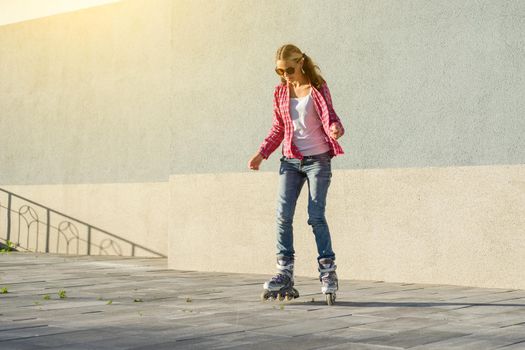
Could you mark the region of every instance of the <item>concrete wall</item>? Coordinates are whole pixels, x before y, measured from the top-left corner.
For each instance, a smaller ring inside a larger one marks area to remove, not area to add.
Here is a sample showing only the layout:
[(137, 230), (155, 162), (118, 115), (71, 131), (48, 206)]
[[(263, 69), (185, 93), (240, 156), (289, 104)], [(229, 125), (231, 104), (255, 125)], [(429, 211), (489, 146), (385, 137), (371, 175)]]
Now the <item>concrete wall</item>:
[[(171, 109), (170, 77), (171, 65), (171, 0), (139, 1), (123, 2), (0, 27), (0, 92), (1, 119), (0, 136), (3, 150), (0, 154), (0, 186), (18, 194), (167, 256), (167, 220), (169, 201), (167, 186), (169, 174), (169, 149)], [(141, 250), (138, 255), (150, 255)]]
[[(524, 55), (525, 5), (522, 1), (333, 1), (328, 4), (315, 1), (277, 1), (133, 0), (0, 28), (0, 103), (3, 107), (0, 132), (6, 152), (0, 152), (0, 183), (62, 210), (103, 225), (168, 254), (170, 267), (182, 269), (274, 273), (274, 218), (279, 150), (255, 174), (245, 166), (271, 126), (272, 92), (278, 80), (273, 71), (275, 49), (285, 42), (295, 43), (317, 61), (330, 85), (334, 104), (348, 132), (340, 141), (347, 154), (333, 160), (334, 175), (328, 201), (328, 215), (341, 277), (350, 278), (444, 283), (515, 288), (525, 288), (520, 249), (524, 247), (522, 209), (525, 192), (522, 180), (525, 161)], [(295, 224), (299, 274), (315, 276), (315, 246), (306, 221), (306, 187), (298, 204)], [(106, 213), (122, 211), (116, 220)]]
[(5, 185), (102, 183), (167, 181), (169, 175), (167, 162), (169, 149), (170, 92), (169, 88), (171, 61), (170, 37), (171, 1), (129, 1), (31, 21), (0, 27), (0, 83), (2, 114), (0, 137), (9, 150), (0, 154), (2, 166), (1, 183)]
[[(522, 251), (525, 246), (522, 211), (525, 189), (522, 182), (525, 159), (524, 49), (525, 3), (518, 1), (332, 1), (328, 3), (315, 1), (191, 1), (177, 1), (173, 8), (174, 68), (174, 113), (183, 125), (173, 128), (170, 175), (171, 201), (170, 234), (170, 267), (182, 269), (274, 273), (275, 209), (280, 149), (265, 162), (260, 173), (250, 173), (245, 165), (271, 127), (272, 91), (278, 80), (273, 71), (275, 49), (285, 42), (295, 43), (318, 62), (331, 89), (335, 107), (348, 132), (340, 141), (347, 154), (333, 159), (334, 176), (328, 199), (327, 213), (341, 277), (406, 282), (428, 282), (525, 289)], [(306, 185), (299, 201), (294, 224), (298, 275), (316, 276), (316, 254), (311, 228), (306, 225)]]
[[(86, 223), (93, 226), (90, 239), (90, 254), (137, 256), (168, 256), (167, 239), (169, 207), (169, 189), (167, 181), (157, 183), (127, 183), (44, 185), (2, 186), (2, 188), (24, 198), (21, 199), (13, 195), (11, 221), (10, 240), (19, 243), (21, 247), (33, 251), (46, 252), (46, 237), (49, 236), (49, 251), (53, 253), (86, 254), (88, 235)], [(7, 195), (0, 191), (0, 239), (7, 239), (6, 217), (7, 213)], [(51, 229), (47, 232), (47, 218), (46, 207), (61, 214), (52, 213), (50, 219)], [(31, 204), (24, 199), (28, 199), (41, 205)], [(76, 242), (81, 243), (77, 251)], [(72, 218), (63, 217), (62, 213)], [(71, 227), (64, 226), (71, 222)], [(29, 213), (27, 206), (31, 208)]]
[[(525, 263), (525, 217), (522, 212), (525, 205), (525, 165), (506, 166), (444, 167), (334, 170), (327, 206), (327, 218), (330, 227), (340, 277), (350, 279), (453, 284), (497, 288), (525, 288), (525, 274), (522, 267)], [(171, 198), (186, 198), (183, 202), (172, 202), (172, 211), (178, 214), (170, 216), (170, 266), (179, 269), (264, 273), (274, 273), (275, 228), (274, 217), (277, 188), (277, 175), (270, 172), (257, 173), (178, 175), (171, 176)], [(298, 275), (315, 276), (317, 253), (311, 227), (307, 225), (307, 185), (298, 200), (294, 223), (294, 241), (296, 253), (296, 271)]]
[[(190, 0), (175, 2), (173, 8), (174, 68), (173, 73), (175, 115), (184, 119), (184, 128), (173, 128), (170, 174), (246, 172), (245, 162), (256, 150), (271, 125), (272, 90), (278, 80), (273, 70), (275, 50), (283, 43), (294, 42), (318, 63), (331, 89), (335, 108), (346, 125), (347, 135), (340, 140), (347, 154), (333, 163), (335, 169), (525, 164), (525, 124), (524, 71), (525, 43), (523, 39), (525, 7), (524, 1), (461, 1), (377, 0), (332, 1), (328, 4), (318, 1), (222, 1)], [(274, 156), (262, 169), (274, 172), (279, 157)]]

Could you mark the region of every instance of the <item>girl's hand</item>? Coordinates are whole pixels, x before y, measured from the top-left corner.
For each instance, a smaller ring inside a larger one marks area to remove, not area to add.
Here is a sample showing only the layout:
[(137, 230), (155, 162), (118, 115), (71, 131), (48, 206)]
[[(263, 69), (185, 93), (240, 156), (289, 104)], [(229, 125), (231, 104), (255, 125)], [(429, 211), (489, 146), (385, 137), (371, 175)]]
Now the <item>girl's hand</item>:
[(262, 162), (264, 159), (262, 155), (258, 152), (249, 160), (248, 165), (248, 167), (253, 170), (259, 170), (259, 167)]
[(331, 137), (335, 140), (336, 140), (343, 135), (343, 130), (340, 124), (336, 122), (337, 123), (332, 124), (330, 128), (330, 137)]

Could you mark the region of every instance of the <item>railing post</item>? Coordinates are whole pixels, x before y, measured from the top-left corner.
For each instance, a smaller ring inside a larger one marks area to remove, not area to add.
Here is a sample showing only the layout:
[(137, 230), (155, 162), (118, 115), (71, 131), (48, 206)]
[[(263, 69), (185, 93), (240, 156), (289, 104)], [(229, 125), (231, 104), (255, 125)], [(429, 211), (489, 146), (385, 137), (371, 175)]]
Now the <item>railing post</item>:
[(87, 255), (90, 255), (91, 249), (90, 250), (91, 246), (91, 226), (88, 226), (87, 244)]
[(47, 223), (46, 228), (46, 253), (49, 253), (49, 249), (50, 233), (50, 225), (51, 227), (50, 218), (50, 210), (46, 208)]
[(7, 215), (7, 236), (6, 240), (9, 241), (10, 241), (11, 228), (11, 207), (12, 197), (11, 193), (8, 193)]

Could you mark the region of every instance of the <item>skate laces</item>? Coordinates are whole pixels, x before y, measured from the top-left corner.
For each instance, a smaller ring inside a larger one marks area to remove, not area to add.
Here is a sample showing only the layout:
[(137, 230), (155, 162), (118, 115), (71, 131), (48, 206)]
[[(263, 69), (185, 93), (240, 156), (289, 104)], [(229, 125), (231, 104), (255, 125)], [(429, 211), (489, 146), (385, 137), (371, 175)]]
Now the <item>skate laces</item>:
[(319, 264), (320, 280), (325, 283), (335, 283), (336, 279), (337, 279), (335, 271), (337, 266), (335, 264), (333, 260), (325, 259), (323, 259), (318, 262), (320, 263)]
[(280, 273), (271, 278), (272, 281), (277, 283), (281, 283), (290, 278), (289, 277), (289, 276)]
[(322, 273), (320, 280), (327, 283), (333, 282), (333, 275), (336, 273), (332, 272)]
[(276, 265), (276, 267), (280, 272), (275, 276), (271, 279), (276, 281), (279, 283), (286, 279), (292, 279), (293, 273), (293, 269), (294, 265), (293, 260), (291, 261), (289, 260), (279, 259)]

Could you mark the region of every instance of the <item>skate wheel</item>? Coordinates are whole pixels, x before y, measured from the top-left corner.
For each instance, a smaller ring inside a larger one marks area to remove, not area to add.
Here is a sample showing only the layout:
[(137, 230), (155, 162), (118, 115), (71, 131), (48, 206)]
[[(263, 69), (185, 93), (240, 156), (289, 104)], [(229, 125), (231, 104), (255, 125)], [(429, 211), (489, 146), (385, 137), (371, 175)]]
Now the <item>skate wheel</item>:
[(263, 301), (267, 301), (270, 296), (270, 295), (269, 291), (266, 290), (262, 292), (261, 296), (261, 300)]
[(335, 301), (336, 297), (335, 293), (327, 293), (326, 296), (326, 303), (331, 306), (335, 304)]
[(279, 301), (283, 301), (285, 298), (285, 293), (283, 292), (284, 293), (279, 293), (277, 294), (277, 298)]
[(300, 295), (297, 289), (293, 288), (293, 295), (294, 293), (293, 297), (295, 298), (299, 298)]

